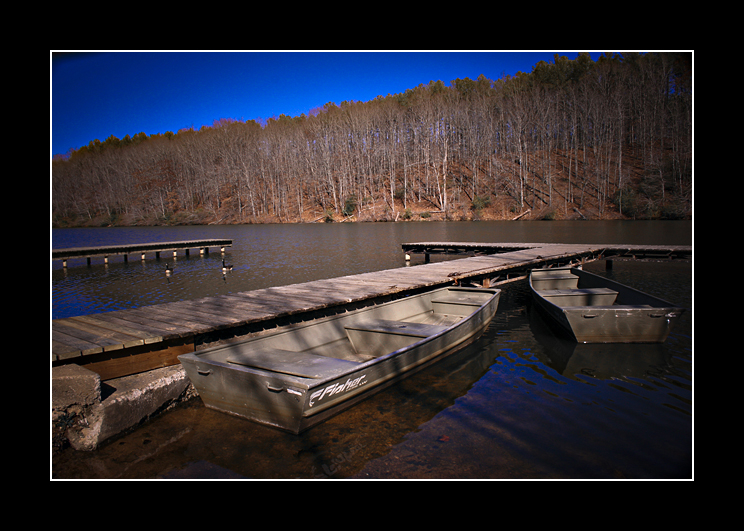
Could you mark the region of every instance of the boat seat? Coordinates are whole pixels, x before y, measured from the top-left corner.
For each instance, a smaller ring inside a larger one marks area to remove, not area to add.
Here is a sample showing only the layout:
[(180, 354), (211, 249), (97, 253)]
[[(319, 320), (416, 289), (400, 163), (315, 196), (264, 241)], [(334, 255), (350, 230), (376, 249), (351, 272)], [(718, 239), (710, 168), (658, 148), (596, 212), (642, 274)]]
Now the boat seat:
[(617, 298), (618, 292), (607, 288), (584, 288), (582, 289), (566, 289), (540, 290), (539, 293), (542, 297), (557, 305), (562, 307), (571, 306), (588, 306), (613, 305)]
[(471, 306), (481, 306), (487, 300), (480, 294), (468, 294), (452, 293), (432, 299), (432, 303), (449, 304), (459, 304)]
[(617, 293), (617, 291), (606, 288), (583, 288), (581, 289), (563, 289), (543, 290), (539, 290), (541, 295), (545, 296), (560, 295), (575, 295), (598, 294), (602, 294)]
[(420, 337), (428, 337), (444, 330), (449, 327), (438, 325), (401, 321), (377, 319), (378, 320), (367, 320), (359, 323), (349, 324), (345, 326), (346, 330), (359, 330), (369, 332), (375, 332)]
[(569, 272), (555, 272), (551, 274), (536, 274), (533, 270), (531, 277), (533, 281), (538, 280), (573, 279), (578, 280), (579, 277)]
[(366, 320), (362, 322), (351, 324), (345, 326), (347, 336), (356, 353), (375, 357), (382, 356), (408, 346), (434, 334), (446, 330), (447, 326), (434, 325), (430, 324), (378, 319), (380, 320)]
[[(604, 310), (608, 309), (617, 310), (634, 310), (653, 309), (654, 307), (650, 305), (624, 305), (615, 304), (611, 305), (592, 305), (591, 308), (593, 310)], [(585, 306), (577, 306), (573, 307), (569, 306), (561, 306), (565, 310), (585, 310), (588, 308)]]
[(354, 368), (358, 363), (346, 360), (302, 352), (297, 352), (274, 348), (263, 348), (249, 349), (231, 354), (226, 361), (239, 365), (307, 378), (327, 378)]
[(480, 294), (475, 294), (460, 292), (451, 292), (431, 300), (434, 313), (459, 316), (463, 317), (472, 314), (476, 308), (480, 307), (485, 301), (484, 297)]
[(573, 274), (565, 273), (566, 274), (552, 275), (546, 275), (532, 276), (532, 284), (535, 289), (541, 291), (545, 290), (566, 289), (577, 289), (579, 278)]

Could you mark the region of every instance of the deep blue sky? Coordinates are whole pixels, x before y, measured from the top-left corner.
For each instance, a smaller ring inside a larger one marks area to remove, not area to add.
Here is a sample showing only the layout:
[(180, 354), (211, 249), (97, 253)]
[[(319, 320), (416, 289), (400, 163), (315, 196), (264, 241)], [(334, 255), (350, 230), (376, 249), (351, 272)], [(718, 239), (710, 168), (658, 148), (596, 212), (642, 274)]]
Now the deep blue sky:
[[(67, 54), (61, 57), (51, 54), (51, 154), (65, 154), (69, 148), (77, 149), (95, 139), (102, 141), (112, 135), (118, 138), (143, 132), (149, 135), (193, 127), (210, 126), (221, 117), (242, 120), (267, 119), (278, 115), (298, 116), (329, 102), (366, 101), (439, 80), (448, 86), (453, 79), (468, 77), (475, 80), (481, 73), (492, 80), (521, 71), (528, 73), (539, 60), (552, 62), (555, 52), (574, 60), (579, 51), (479, 52), (106, 52), (86, 54)], [(596, 61), (602, 52), (590, 52)]]

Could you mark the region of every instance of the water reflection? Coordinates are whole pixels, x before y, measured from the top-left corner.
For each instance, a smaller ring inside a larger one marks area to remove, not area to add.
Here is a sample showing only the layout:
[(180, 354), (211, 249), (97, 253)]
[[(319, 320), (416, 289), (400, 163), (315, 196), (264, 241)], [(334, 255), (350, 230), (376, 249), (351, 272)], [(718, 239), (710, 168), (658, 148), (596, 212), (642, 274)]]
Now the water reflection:
[(530, 329), (533, 336), (547, 354), (543, 362), (564, 376), (574, 379), (578, 374), (600, 379), (638, 377), (643, 377), (661, 367), (669, 367), (671, 355), (660, 343), (636, 344), (631, 348), (624, 344), (582, 344), (566, 339), (559, 335), (555, 328), (546, 323), (542, 315), (533, 308), (530, 312)]

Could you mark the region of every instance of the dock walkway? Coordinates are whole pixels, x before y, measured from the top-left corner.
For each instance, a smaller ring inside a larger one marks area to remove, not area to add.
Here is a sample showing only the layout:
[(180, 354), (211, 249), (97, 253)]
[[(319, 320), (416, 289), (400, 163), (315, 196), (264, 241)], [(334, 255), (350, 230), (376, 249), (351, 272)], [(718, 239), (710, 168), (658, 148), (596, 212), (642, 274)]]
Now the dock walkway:
[(104, 246), (70, 248), (52, 249), (52, 260), (62, 260), (63, 267), (67, 267), (67, 261), (74, 258), (86, 258), (89, 266), (93, 257), (103, 257), (107, 264), (109, 256), (123, 255), (126, 262), (129, 254), (140, 254), (143, 261), (148, 253), (155, 252), (156, 258), (160, 258), (160, 253), (171, 251), (175, 254), (180, 250), (185, 250), (187, 257), (191, 249), (199, 248), (201, 254), (208, 253), (210, 247), (220, 247), (223, 253), (225, 248), (232, 245), (232, 239), (205, 239), (196, 240), (131, 244)]
[[(407, 256), (413, 253), (424, 254), (426, 264), (430, 261), (430, 254), (463, 254), (486, 255), (505, 253), (527, 249), (552, 245), (543, 243), (492, 243), (470, 242), (418, 242), (416, 243), (403, 243), (402, 248)], [(691, 246), (633, 245), (613, 245), (600, 245), (604, 250), (604, 257), (620, 256), (630, 256), (636, 258), (646, 258), (650, 257), (663, 258), (689, 258), (692, 254)]]
[[(505, 252), (380, 271), (257, 290), (85, 316), (52, 320), (52, 366), (73, 363), (83, 365), (99, 373), (104, 380), (178, 363), (177, 356), (196, 349), (198, 343), (206, 334), (223, 338), (247, 333), (329, 313), (348, 303), (363, 305), (455, 283), (477, 283), (486, 287), (526, 275), (531, 268), (582, 263), (607, 257), (637, 252), (672, 253), (691, 255), (691, 247), (573, 244), (504, 244), (490, 244), (491, 253), (500, 246)], [(470, 244), (456, 244), (463, 250)]]

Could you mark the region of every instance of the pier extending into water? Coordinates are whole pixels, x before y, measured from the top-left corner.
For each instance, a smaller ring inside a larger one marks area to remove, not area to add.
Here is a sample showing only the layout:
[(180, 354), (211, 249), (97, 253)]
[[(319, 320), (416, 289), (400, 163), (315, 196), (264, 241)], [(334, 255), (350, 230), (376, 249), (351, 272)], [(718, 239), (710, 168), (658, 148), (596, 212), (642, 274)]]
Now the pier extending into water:
[(202, 240), (196, 240), (131, 244), (57, 249), (52, 249), (52, 260), (62, 260), (63, 267), (67, 267), (67, 261), (74, 258), (86, 258), (89, 266), (93, 257), (103, 257), (106, 264), (110, 256), (123, 255), (124, 261), (128, 261), (128, 254), (139, 254), (142, 260), (146, 260), (146, 253), (155, 253), (156, 258), (160, 258), (160, 252), (172, 252), (174, 258), (182, 249), (188, 257), (191, 249), (199, 249), (200, 254), (209, 254), (209, 247), (219, 247), (223, 253), (226, 247), (232, 246), (232, 239), (206, 239)]
[[(178, 355), (192, 351), (213, 341), (226, 339), (345, 310), (348, 306), (361, 307), (452, 284), (493, 286), (524, 278), (532, 268), (581, 264), (601, 259), (623, 256), (688, 257), (692, 255), (692, 246), (653, 246), (581, 244), (508, 243), (441, 243), (402, 244), (404, 253), (420, 252), (432, 254), (439, 249), (447, 253), (477, 253), (477, 256), (289, 285), (84, 316), (52, 320), (52, 367), (73, 363), (82, 365), (99, 374), (105, 380), (176, 364)], [(231, 240), (207, 240), (204, 242), (227, 242)]]
[[(492, 243), (470, 242), (419, 242), (402, 244), (402, 248), (406, 256), (406, 260), (410, 260), (410, 254), (424, 254), (426, 264), (430, 262), (430, 255), (435, 254), (461, 255), (465, 254), (478, 255), (489, 255), (501, 253), (505, 253), (538, 247), (542, 247), (555, 244), (531, 243)], [(667, 259), (682, 258), (690, 258), (692, 254), (691, 246), (636, 245), (635, 245), (603, 245), (603, 258), (619, 257), (642, 258), (663, 258)]]

